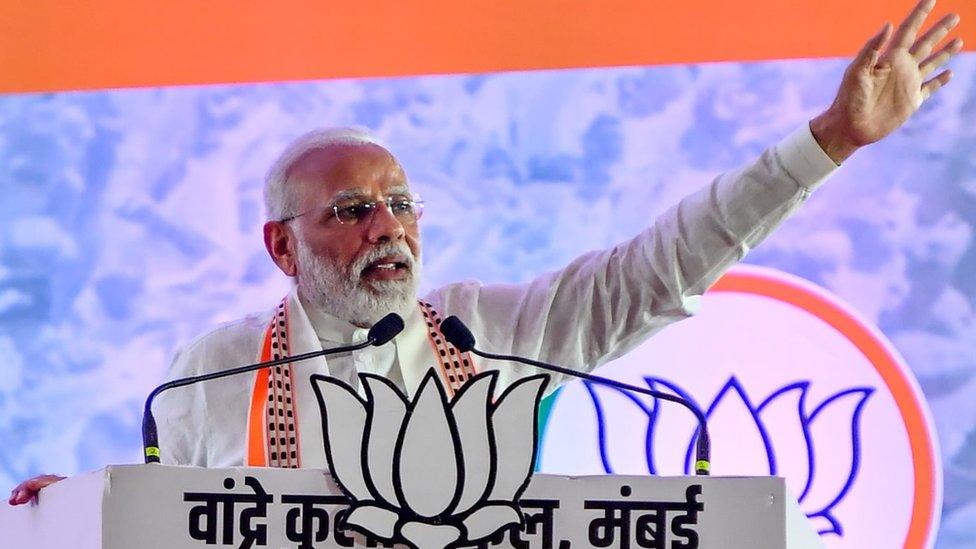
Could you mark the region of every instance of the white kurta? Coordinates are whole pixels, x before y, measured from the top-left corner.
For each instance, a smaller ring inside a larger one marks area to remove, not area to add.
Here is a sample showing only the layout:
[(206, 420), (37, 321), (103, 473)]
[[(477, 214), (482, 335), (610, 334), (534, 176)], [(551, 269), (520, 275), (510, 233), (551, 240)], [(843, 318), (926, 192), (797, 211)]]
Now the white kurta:
[[(836, 167), (804, 125), (746, 168), (724, 174), (659, 217), (652, 226), (634, 238), (610, 249), (584, 254), (559, 271), (540, 276), (528, 284), (495, 285), (467, 282), (443, 286), (425, 297), (443, 318), (456, 314), (472, 330), (482, 350), (530, 357), (580, 370), (590, 370), (624, 353), (669, 323), (694, 314), (704, 291), (790, 214)], [(245, 462), (247, 416), (255, 377), (252, 373), (165, 392), (155, 404), (163, 462), (215, 467), (239, 466)], [(357, 370), (388, 376), (412, 395), (435, 360), (419, 310), (414, 310), (401, 334), (385, 347), (372, 347), (350, 355), (303, 361), (293, 366), (302, 463), (306, 467), (326, 467), (318, 406), (308, 379), (312, 372), (337, 376), (354, 384)], [(202, 374), (256, 362), (272, 310), (222, 326), (190, 343), (177, 354), (168, 378)], [(290, 298), (290, 353), (297, 354), (366, 339), (366, 331), (316, 310), (306, 310), (293, 292)], [(521, 376), (538, 373), (527, 366), (476, 360), (478, 370), (499, 369), (499, 391)], [(550, 390), (563, 380), (554, 378)]]

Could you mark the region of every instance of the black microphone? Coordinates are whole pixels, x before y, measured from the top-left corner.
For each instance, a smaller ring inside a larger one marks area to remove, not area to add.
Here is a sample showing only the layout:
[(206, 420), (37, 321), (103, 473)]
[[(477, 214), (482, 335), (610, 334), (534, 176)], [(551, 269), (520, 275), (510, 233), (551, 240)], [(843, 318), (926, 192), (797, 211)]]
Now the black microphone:
[(476, 340), (470, 330), (455, 316), (448, 316), (439, 326), (441, 332), (447, 340), (462, 352), (471, 352), (485, 358), (518, 362), (547, 370), (609, 386), (650, 396), (657, 399), (678, 403), (690, 410), (697, 418), (699, 425), (699, 435), (696, 442), (696, 460), (695, 467), (696, 475), (710, 475), (710, 442), (707, 429), (707, 419), (701, 410), (693, 403), (681, 397), (663, 392), (631, 385), (607, 378), (513, 355), (505, 355), (486, 352), (475, 349)]
[(389, 313), (370, 328), (366, 340), (359, 343), (286, 357), (206, 374), (173, 380), (156, 387), (148, 396), (145, 404), (142, 431), (145, 463), (160, 463), (160, 455), (157, 428), (151, 409), (153, 400), (163, 391), (196, 383), (235, 375), (265, 368), (338, 353), (356, 351), (369, 346), (380, 346), (390, 341), (405, 328), (401, 317), (395, 313)]

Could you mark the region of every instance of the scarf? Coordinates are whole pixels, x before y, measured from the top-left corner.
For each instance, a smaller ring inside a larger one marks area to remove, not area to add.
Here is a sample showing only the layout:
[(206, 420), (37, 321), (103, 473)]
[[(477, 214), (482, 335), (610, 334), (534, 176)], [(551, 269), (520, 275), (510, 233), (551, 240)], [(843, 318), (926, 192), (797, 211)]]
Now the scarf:
[[(247, 466), (262, 466), (286, 468), (301, 468), (300, 436), (297, 405), (292, 363), (259, 370), (255, 378), (248, 415), (246, 462)], [(445, 339), (440, 330), (441, 319), (430, 303), (420, 300), (418, 305), (426, 327), (427, 338), (445, 388), (451, 398), (465, 382), (477, 373), (470, 353), (462, 353)], [(291, 347), (289, 343), (289, 300), (287, 296), (279, 303), (264, 333), (259, 359), (263, 362), (291, 356)]]

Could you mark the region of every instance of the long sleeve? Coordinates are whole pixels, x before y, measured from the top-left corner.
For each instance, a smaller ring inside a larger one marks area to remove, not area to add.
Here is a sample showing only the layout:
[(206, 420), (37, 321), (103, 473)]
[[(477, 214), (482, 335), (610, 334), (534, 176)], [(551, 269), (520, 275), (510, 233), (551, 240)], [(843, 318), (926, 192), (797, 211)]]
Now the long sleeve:
[[(693, 314), (699, 306), (700, 296), (729, 268), (755, 246), (805, 201), (811, 192), (837, 167), (817, 144), (806, 125), (763, 153), (754, 164), (722, 175), (663, 214), (651, 226), (633, 239), (606, 250), (584, 254), (562, 269), (521, 285), (456, 284), (440, 290), (438, 298), (447, 314), (456, 314), (468, 323), (485, 349), (531, 357), (587, 371), (628, 351), (656, 331), (670, 323)], [(514, 366), (517, 375), (528, 373)]]
[[(154, 409), (160, 441), (160, 458), (162, 463), (201, 466), (206, 465), (206, 426), (199, 417), (206, 417), (206, 401), (204, 387), (199, 384), (174, 389), (161, 393), (154, 403)], [(187, 354), (184, 349), (176, 354), (168, 379), (194, 374), (185, 373), (189, 369), (186, 364)]]
[[(243, 374), (172, 389), (161, 394), (154, 405), (160, 441), (161, 463), (216, 467), (242, 465), (244, 461), (247, 415), (255, 374)], [(267, 323), (268, 314), (260, 316), (250, 316), (237, 322), (223, 325), (189, 343), (177, 353), (167, 376), (167, 380), (209, 373), (252, 363), (258, 359), (263, 330)]]

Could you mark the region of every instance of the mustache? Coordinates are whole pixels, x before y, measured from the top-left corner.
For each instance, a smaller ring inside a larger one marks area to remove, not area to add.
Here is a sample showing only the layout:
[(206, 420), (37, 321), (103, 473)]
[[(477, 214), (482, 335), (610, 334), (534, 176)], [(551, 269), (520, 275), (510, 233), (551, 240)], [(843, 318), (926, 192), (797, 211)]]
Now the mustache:
[(417, 259), (405, 242), (388, 242), (376, 246), (363, 253), (360, 257), (356, 258), (350, 266), (350, 274), (355, 280), (359, 280), (363, 271), (372, 263), (378, 260), (392, 256), (396, 257), (398, 261), (403, 263), (412, 272), (414, 272)]

